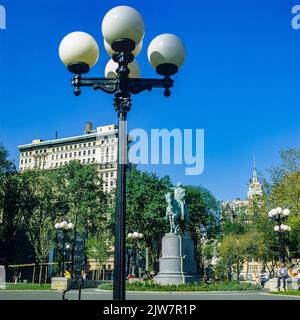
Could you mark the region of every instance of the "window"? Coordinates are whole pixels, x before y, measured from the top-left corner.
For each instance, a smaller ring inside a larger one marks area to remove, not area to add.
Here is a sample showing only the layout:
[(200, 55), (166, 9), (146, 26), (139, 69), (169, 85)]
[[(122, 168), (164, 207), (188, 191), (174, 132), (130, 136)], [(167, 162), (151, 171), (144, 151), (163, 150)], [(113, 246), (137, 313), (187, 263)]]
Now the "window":
[(95, 154), (96, 153), (96, 149), (93, 149), (93, 154)]
[(105, 177), (108, 178), (108, 173), (105, 173)]
[(114, 173), (112, 171), (110, 175), (112, 177), (114, 177)]
[(86, 143), (85, 144), (84, 142), (83, 147), (86, 147)]
[(86, 151), (83, 151), (83, 155), (85, 156), (86, 155)]
[(88, 158), (87, 161), (87, 163), (90, 163), (90, 158)]
[(21, 160), (21, 164), (23, 164), (23, 160)]
[(81, 151), (79, 151), (78, 154), (78, 156), (81, 156)]
[(91, 154), (91, 150), (88, 150), (88, 155), (90, 155)]
[(60, 156), (61, 160), (63, 158), (63, 154), (61, 154)]
[(101, 144), (104, 144), (104, 140), (103, 141), (102, 139)]
[(69, 153), (69, 157), (72, 157), (72, 153)]
[(92, 158), (92, 162), (95, 162), (95, 158)]
[(53, 161), (54, 159), (54, 155), (53, 154), (51, 158), (52, 158)]
[(66, 153), (65, 153), (65, 157), (66, 159), (68, 154)]
[(83, 159), (82, 163), (84, 164), (85, 163), (85, 159)]
[(97, 145), (96, 144), (96, 142), (93, 142), (93, 146)]
[(113, 184), (113, 181), (110, 181), (110, 186), (113, 186), (114, 182)]
[(91, 145), (90, 141), (88, 144), (89, 148)]

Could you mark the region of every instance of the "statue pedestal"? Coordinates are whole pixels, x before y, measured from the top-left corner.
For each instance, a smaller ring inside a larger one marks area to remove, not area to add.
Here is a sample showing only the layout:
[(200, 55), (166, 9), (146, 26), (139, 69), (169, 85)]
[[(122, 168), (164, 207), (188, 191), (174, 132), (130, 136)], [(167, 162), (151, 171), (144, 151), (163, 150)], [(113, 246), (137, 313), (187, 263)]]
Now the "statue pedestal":
[(177, 284), (199, 282), (200, 280), (200, 275), (197, 274), (197, 268), (195, 256), (194, 251), (194, 244), (192, 239), (188, 236), (181, 236), (173, 234), (166, 234), (162, 240), (162, 256), (159, 262), (159, 271), (158, 275), (154, 278), (156, 283), (165, 284)]

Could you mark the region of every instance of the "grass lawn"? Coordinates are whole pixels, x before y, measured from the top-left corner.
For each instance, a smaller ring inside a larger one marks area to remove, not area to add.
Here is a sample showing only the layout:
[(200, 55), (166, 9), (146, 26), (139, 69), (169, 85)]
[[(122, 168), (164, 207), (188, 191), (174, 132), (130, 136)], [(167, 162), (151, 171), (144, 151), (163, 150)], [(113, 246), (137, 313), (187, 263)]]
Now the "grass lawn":
[(273, 294), (287, 295), (291, 295), (300, 296), (300, 291), (288, 291), (286, 292), (270, 292)]
[[(255, 285), (248, 283), (240, 283), (236, 281), (228, 282), (216, 282), (209, 284), (191, 284), (169, 285), (161, 285), (153, 282), (147, 281), (142, 282), (138, 281), (130, 284), (126, 283), (126, 290), (131, 291), (157, 291), (166, 292), (164, 291), (171, 292), (169, 291), (176, 292), (182, 292), (187, 291), (185, 292), (198, 291), (236, 291), (257, 290), (261, 290), (261, 287), (259, 285)], [(112, 290), (112, 284), (110, 283), (99, 284), (98, 288), (104, 290)]]
[(1, 290), (50, 290), (51, 288), (51, 284), (46, 284), (38, 285), (40, 284), (22, 283), (19, 283), (15, 284), (7, 284), (6, 289), (0, 289)]

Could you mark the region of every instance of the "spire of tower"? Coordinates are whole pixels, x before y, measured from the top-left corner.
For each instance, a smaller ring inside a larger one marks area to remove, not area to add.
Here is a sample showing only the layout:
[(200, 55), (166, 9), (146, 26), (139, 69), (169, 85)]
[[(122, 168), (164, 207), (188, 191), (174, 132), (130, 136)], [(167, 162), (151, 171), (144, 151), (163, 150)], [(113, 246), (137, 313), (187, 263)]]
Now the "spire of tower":
[(253, 171), (252, 178), (252, 182), (258, 182), (256, 167), (256, 160), (254, 152), (253, 154)]

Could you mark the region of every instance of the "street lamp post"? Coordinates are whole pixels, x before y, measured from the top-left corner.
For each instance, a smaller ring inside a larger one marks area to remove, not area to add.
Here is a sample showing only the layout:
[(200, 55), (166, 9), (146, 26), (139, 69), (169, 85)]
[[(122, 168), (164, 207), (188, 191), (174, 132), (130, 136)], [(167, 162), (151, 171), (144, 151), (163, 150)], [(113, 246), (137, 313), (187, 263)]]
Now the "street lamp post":
[[(143, 238), (144, 236), (143, 234), (135, 231), (136, 232), (128, 233), (128, 238), (133, 240), (133, 259), (132, 270), (132, 274), (136, 275), (135, 274), (137, 253), (137, 242), (138, 240)], [(141, 275), (141, 270), (139, 270), (139, 278)], [(130, 259), (130, 257), (127, 258)]]
[(284, 263), (285, 263), (286, 254), (285, 253), (285, 248), (284, 233), (291, 231), (291, 227), (288, 226), (282, 223), (287, 219), (287, 218), (290, 214), (290, 210), (286, 208), (287, 209), (283, 209), (279, 207), (273, 209), (269, 211), (268, 215), (270, 219), (274, 220), (277, 224), (274, 228), (274, 231), (278, 233), (279, 247), (279, 253), (280, 261)]
[(118, 116), (118, 157), (115, 235), (113, 300), (125, 300), (125, 283), (126, 279), (125, 270), (125, 211), (127, 152), (126, 118), (131, 106), (131, 95), (139, 93), (146, 90), (150, 91), (154, 88), (163, 88), (165, 97), (170, 97), (170, 89), (173, 85), (172, 75), (176, 74), (185, 61), (185, 47), (179, 38), (172, 34), (162, 34), (153, 39), (148, 48), (148, 59), (150, 63), (163, 78), (159, 79), (153, 79), (139, 78), (139, 68), (135, 58), (142, 48), (144, 35), (144, 22), (139, 12), (129, 6), (119, 6), (110, 10), (105, 16), (102, 23), (102, 31), (105, 49), (112, 57), (105, 69), (105, 78), (83, 78), (82, 74), (89, 72), (90, 68), (94, 66), (99, 56), (99, 48), (93, 37), (83, 32), (73, 32), (64, 37), (59, 48), (59, 55), (64, 65), (75, 75), (72, 80), (75, 96), (81, 95), (81, 87), (91, 87), (95, 90), (101, 90), (109, 94), (114, 94), (114, 106)]
[[(69, 230), (73, 230), (74, 228), (74, 224), (72, 223), (68, 223), (67, 221), (63, 221), (61, 222), (59, 224), (59, 222), (55, 224), (55, 228), (57, 231), (61, 231), (63, 232), (62, 243), (62, 257), (61, 271), (60, 273), (62, 277), (64, 275), (65, 263), (65, 242), (66, 234)], [(69, 248), (71, 247), (68, 244)]]

